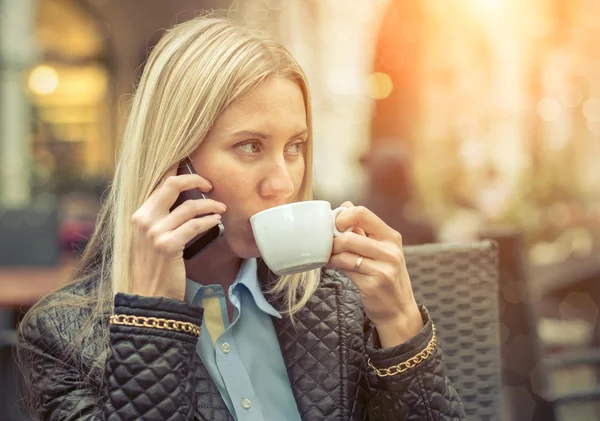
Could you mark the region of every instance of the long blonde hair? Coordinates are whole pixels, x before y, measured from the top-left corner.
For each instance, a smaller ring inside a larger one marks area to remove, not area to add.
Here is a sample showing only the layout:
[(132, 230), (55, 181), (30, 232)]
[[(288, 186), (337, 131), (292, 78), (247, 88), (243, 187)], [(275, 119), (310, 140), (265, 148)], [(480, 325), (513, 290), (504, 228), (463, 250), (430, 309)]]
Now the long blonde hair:
[[(115, 293), (132, 291), (132, 240), (131, 217), (156, 187), (168, 169), (194, 151), (221, 114), (233, 101), (249, 93), (268, 78), (280, 77), (292, 80), (300, 87), (304, 96), (309, 134), (306, 151), (306, 171), (301, 189), (301, 200), (312, 199), (312, 124), (309, 91), (305, 75), (296, 61), (284, 46), (266, 33), (235, 23), (228, 19), (203, 16), (177, 25), (167, 31), (151, 53), (133, 99), (130, 115), (124, 132), (119, 159), (111, 189), (99, 215), (96, 230), (85, 250), (72, 281), (90, 281), (90, 293), (84, 296), (71, 294), (66, 290), (56, 293), (51, 301), (38, 303), (26, 316), (21, 325), (52, 306), (84, 308), (88, 310), (80, 328), (64, 357), (71, 358), (82, 352), (86, 342), (99, 340), (97, 326), (101, 326), (102, 351), (95, 361), (95, 368), (103, 367), (108, 345), (108, 329), (105, 316), (112, 311)], [(319, 283), (319, 270), (295, 275), (281, 277), (270, 292), (281, 295), (285, 304), (283, 311), (291, 315), (302, 309)], [(26, 353), (19, 353), (21, 365), (28, 364)]]

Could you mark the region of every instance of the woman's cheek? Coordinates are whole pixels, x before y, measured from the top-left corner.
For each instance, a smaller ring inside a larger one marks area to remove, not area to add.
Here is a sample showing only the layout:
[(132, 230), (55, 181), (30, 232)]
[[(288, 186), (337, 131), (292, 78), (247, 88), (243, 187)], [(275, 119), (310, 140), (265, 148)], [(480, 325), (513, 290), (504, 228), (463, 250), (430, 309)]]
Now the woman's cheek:
[(291, 169), (293, 176), (294, 183), (296, 194), (298, 194), (303, 182), (305, 175), (306, 168), (304, 159), (302, 156), (298, 161)]

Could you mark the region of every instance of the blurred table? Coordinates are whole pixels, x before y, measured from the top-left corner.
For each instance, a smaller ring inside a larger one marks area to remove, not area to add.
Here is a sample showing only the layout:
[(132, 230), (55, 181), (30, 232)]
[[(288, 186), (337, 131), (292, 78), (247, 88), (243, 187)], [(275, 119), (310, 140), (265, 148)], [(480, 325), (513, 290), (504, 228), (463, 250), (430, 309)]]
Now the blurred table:
[(29, 306), (33, 304), (41, 298), (54, 290), (66, 284), (77, 262), (75, 258), (64, 258), (59, 266), (47, 268), (7, 267), (0, 267), (0, 308), (9, 309), (16, 309), (22, 306)]
[[(587, 256), (572, 257), (563, 262), (547, 265), (531, 266), (530, 271), (530, 290), (535, 297), (536, 311), (539, 317), (561, 320), (585, 320), (590, 326), (590, 336), (585, 345), (594, 348), (597, 353), (600, 346), (600, 299), (600, 249), (596, 249)], [(572, 293), (577, 293), (569, 303), (565, 301)]]
[(546, 265), (535, 265), (530, 268), (530, 287), (532, 291), (540, 295), (555, 294), (560, 294), (571, 290), (576, 289), (586, 283), (600, 279), (600, 249), (595, 249), (590, 255), (583, 257), (573, 257), (564, 262)]

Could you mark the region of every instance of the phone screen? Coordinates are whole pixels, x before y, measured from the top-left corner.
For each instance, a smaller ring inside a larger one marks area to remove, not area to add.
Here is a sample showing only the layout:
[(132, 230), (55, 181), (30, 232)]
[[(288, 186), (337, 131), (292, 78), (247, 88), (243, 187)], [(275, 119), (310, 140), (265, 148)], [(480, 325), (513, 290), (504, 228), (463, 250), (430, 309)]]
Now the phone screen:
[[(184, 249), (183, 256), (185, 260), (191, 259), (210, 246), (216, 240), (224, 234), (224, 227), (221, 221), (219, 221), (218, 225), (197, 236), (187, 243)], [(172, 211), (187, 200), (207, 199), (207, 195), (202, 192), (198, 189), (192, 189), (180, 193), (176, 201), (169, 211)], [(186, 158), (180, 164), (178, 168), (177, 175), (188, 174), (196, 174), (190, 160)], [(196, 216), (197, 219), (207, 215), (206, 214)]]

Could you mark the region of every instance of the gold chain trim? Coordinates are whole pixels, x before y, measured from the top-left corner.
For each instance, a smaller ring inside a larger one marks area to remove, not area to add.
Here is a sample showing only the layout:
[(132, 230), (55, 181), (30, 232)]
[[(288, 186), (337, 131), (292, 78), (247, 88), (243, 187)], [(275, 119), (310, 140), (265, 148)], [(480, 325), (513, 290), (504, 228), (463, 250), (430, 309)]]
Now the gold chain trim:
[(435, 326), (432, 324), (433, 335), (432, 338), (425, 349), (418, 354), (404, 362), (387, 368), (379, 369), (373, 365), (370, 358), (368, 360), (368, 365), (373, 369), (377, 376), (384, 377), (393, 376), (404, 372), (418, 365), (430, 357), (435, 349), (437, 342)]
[(109, 320), (111, 324), (144, 327), (184, 332), (196, 336), (200, 336), (200, 328), (196, 325), (192, 323), (160, 318), (128, 315), (120, 314), (112, 314)]

